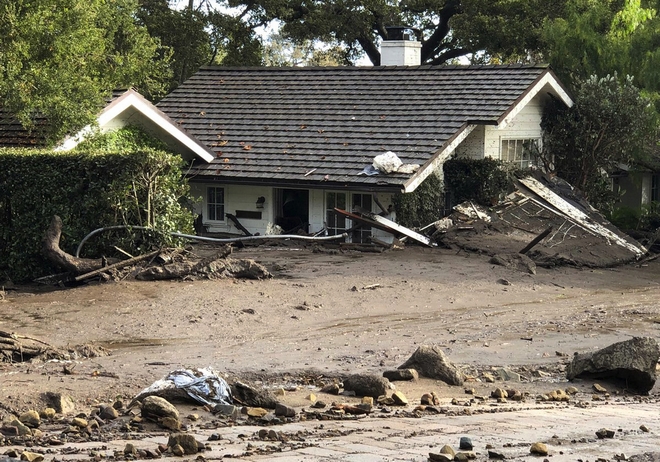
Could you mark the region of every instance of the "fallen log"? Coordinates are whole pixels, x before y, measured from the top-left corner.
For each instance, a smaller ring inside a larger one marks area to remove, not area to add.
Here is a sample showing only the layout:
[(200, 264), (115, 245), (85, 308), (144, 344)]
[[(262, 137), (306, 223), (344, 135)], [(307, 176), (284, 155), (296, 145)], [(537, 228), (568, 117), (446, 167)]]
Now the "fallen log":
[(78, 282), (95, 276), (108, 271), (125, 267), (135, 263), (155, 257), (163, 251), (160, 249), (150, 253), (131, 258), (114, 264), (93, 270), (87, 273), (81, 275), (74, 278), (74, 281)]
[(60, 217), (55, 214), (52, 219), (48, 229), (46, 231), (42, 243), (42, 252), (47, 259), (70, 272), (77, 274), (87, 273), (103, 267), (104, 263), (104, 259), (91, 259), (76, 257), (65, 252), (60, 248), (59, 244), (61, 237), (63, 223)]

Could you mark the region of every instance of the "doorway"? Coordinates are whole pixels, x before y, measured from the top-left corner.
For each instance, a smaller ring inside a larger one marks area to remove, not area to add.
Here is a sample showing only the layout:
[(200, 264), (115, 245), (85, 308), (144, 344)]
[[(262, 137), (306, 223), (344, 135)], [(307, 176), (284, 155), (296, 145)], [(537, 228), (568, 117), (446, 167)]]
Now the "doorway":
[[(352, 196), (352, 211), (360, 211), (371, 212), (372, 208), (373, 198), (371, 194), (364, 194), (354, 193)], [(372, 231), (372, 227), (365, 224), (353, 231), (351, 237), (353, 243), (366, 243), (370, 242)]]
[(309, 191), (301, 189), (274, 189), (274, 208), (275, 223), (283, 229), (285, 234), (294, 234), (299, 231), (308, 232), (309, 224)]

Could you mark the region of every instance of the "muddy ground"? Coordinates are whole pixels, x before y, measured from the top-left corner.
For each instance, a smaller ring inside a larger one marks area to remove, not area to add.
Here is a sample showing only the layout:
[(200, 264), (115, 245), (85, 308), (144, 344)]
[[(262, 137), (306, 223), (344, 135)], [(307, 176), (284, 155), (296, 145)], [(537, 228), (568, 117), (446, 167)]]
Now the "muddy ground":
[[(174, 368), (210, 366), (233, 377), (241, 377), (272, 388), (299, 386), (298, 391), (289, 391), (281, 400), (299, 408), (310, 405), (305, 398), (320, 380), (361, 372), (381, 373), (402, 364), (420, 344), (438, 344), (469, 376), (477, 378), (486, 370), (502, 367), (521, 373), (524, 380), (514, 386), (533, 395), (568, 386), (562, 369), (573, 353), (590, 351), (640, 334), (657, 338), (660, 327), (660, 261), (608, 269), (538, 268), (536, 276), (488, 264), (488, 257), (461, 251), (415, 247), (381, 253), (315, 253), (309, 248), (260, 247), (235, 251), (235, 256), (254, 259), (266, 265), (275, 277), (266, 281), (226, 280), (92, 283), (64, 290), (47, 290), (19, 286), (0, 295), (0, 330), (36, 337), (57, 347), (84, 344), (110, 349), (109, 355), (67, 363), (59, 361), (39, 363), (0, 363), (0, 415), (6, 420), (12, 412), (44, 407), (43, 392), (53, 391), (69, 394), (80, 407), (129, 399)], [(464, 387), (451, 387), (438, 381), (396, 384), (416, 403), (423, 392), (436, 391), (443, 400), (465, 397)], [(495, 385), (476, 381), (468, 385), (486, 396)], [(586, 400), (591, 400), (591, 381), (575, 382)], [(656, 385), (649, 398), (656, 401), (660, 390)], [(626, 397), (624, 390), (611, 386), (610, 391)]]

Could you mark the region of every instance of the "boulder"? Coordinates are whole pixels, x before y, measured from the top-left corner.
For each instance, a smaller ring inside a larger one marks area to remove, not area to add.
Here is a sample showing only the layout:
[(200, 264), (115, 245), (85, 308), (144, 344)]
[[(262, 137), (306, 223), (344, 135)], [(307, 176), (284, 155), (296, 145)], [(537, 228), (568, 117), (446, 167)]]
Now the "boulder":
[(383, 373), (383, 377), (387, 378), (390, 382), (397, 381), (414, 381), (418, 380), (419, 376), (418, 372), (414, 369), (399, 369), (395, 370), (388, 370)]
[(590, 378), (620, 380), (625, 381), (627, 388), (646, 394), (653, 388), (656, 380), (656, 365), (660, 356), (660, 348), (655, 339), (648, 337), (636, 337), (629, 340), (616, 343), (593, 353), (576, 354), (566, 370), (568, 380), (572, 380), (578, 377), (583, 378)]
[(267, 409), (275, 409), (278, 402), (272, 394), (264, 390), (260, 391), (242, 382), (236, 382), (230, 386), (232, 395), (236, 401), (250, 407), (259, 407)]
[(455, 385), (459, 386), (463, 384), (464, 377), (462, 372), (455, 367), (447, 358), (442, 350), (437, 345), (424, 345), (419, 347), (405, 363), (398, 367), (398, 369), (407, 369), (411, 368), (417, 370), (420, 375), (430, 378), (441, 380), (450, 385)]
[(193, 435), (182, 433), (178, 433), (170, 435), (167, 445), (168, 447), (173, 448), (178, 445), (183, 449), (184, 453), (188, 455), (197, 454), (200, 449), (204, 448), (203, 443), (197, 441)]
[(179, 420), (179, 413), (176, 407), (163, 398), (156, 396), (148, 396), (143, 400), (141, 410), (142, 416), (148, 418), (156, 420), (166, 417), (170, 417)]
[(374, 375), (364, 374), (355, 374), (344, 380), (344, 390), (349, 391), (353, 391), (358, 396), (370, 396), (377, 399), (378, 397), (386, 394), (389, 387), (389, 381), (385, 378)]

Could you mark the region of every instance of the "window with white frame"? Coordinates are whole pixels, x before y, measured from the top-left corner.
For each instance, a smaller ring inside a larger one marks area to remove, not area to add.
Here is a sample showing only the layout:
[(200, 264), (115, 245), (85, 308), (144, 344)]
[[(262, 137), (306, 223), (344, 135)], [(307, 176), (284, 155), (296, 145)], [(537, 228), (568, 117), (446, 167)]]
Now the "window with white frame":
[(345, 192), (326, 192), (326, 227), (329, 235), (335, 235), (343, 233), (346, 228), (346, 217), (335, 212), (333, 208), (338, 208), (346, 211), (347, 196)]
[(225, 221), (225, 214), (224, 210), (225, 206), (224, 188), (218, 187), (207, 187), (207, 220), (212, 221)]
[(501, 142), (501, 160), (514, 164), (519, 168), (523, 169), (527, 169), (538, 164), (535, 154), (538, 150), (539, 143), (539, 139), (529, 138), (531, 139), (503, 139)]

